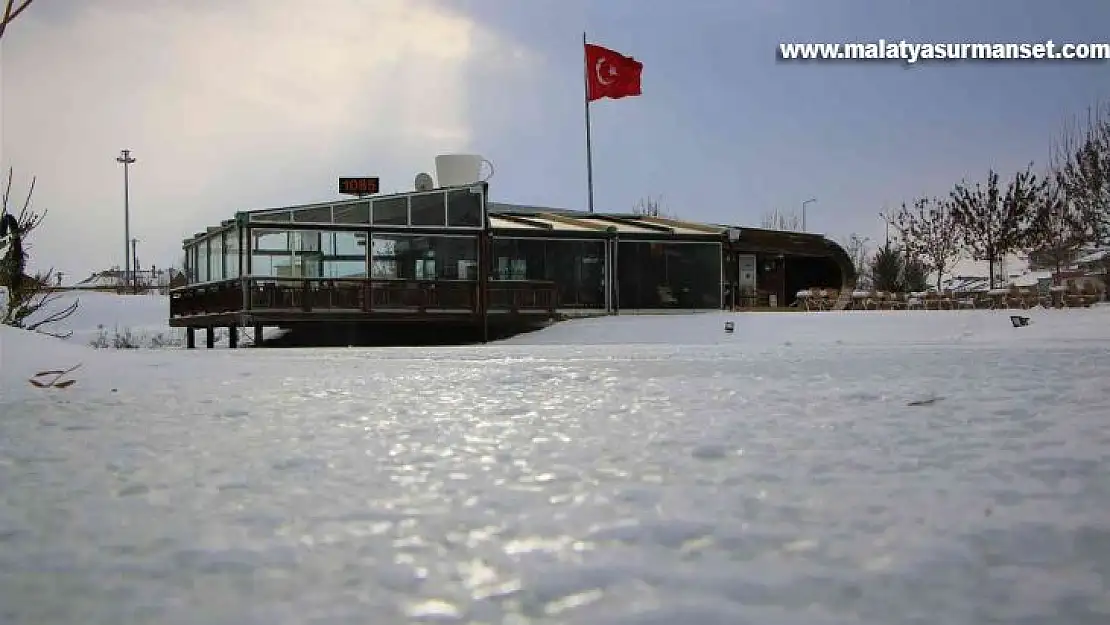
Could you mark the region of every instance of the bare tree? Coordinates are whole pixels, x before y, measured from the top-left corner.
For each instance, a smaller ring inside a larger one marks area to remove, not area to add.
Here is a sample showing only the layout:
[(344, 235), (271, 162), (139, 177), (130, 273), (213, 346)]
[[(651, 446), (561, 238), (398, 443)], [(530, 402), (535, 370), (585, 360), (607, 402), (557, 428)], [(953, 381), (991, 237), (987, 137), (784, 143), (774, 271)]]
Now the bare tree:
[(1084, 235), (1091, 242), (1110, 243), (1110, 102), (1088, 110), (1086, 120), (1074, 123), (1065, 128), (1052, 155), (1052, 167), (1054, 171), (1054, 181), (1061, 187), (1065, 199), (1080, 216)]
[(946, 269), (950, 268), (959, 258), (962, 246), (951, 202), (932, 197), (924, 197), (916, 200), (908, 207), (904, 202), (894, 218), (894, 225), (908, 254), (923, 262), (927, 268), (936, 274), (936, 289), (940, 291)]
[(655, 198), (644, 197), (640, 199), (633, 207), (633, 213), (637, 215), (651, 217), (664, 217), (668, 215), (662, 208), (662, 195)]
[(0, 207), (0, 287), (7, 289), (6, 301), (0, 313), (0, 323), (63, 338), (68, 337), (70, 333), (62, 334), (48, 331), (46, 327), (70, 317), (77, 309), (79, 304), (78, 300), (57, 310), (50, 311), (61, 297), (51, 292), (51, 285), (54, 281), (54, 269), (32, 276), (26, 273), (29, 245), (29, 236), (44, 220), (47, 211), (39, 213), (30, 208), (35, 182), (33, 178), (22, 207), (18, 213), (9, 212), (9, 200), (14, 171), (9, 169), (8, 179), (5, 186)]
[(2, 21), (0, 21), (0, 37), (1, 39), (8, 25), (26, 9), (31, 4), (33, 0), (24, 0), (17, 8), (15, 5), (15, 0), (6, 0)]
[(1033, 228), (1038, 202), (1047, 185), (1047, 180), (1038, 178), (1031, 170), (1032, 164), (1023, 171), (1018, 171), (1003, 190), (999, 188), (999, 176), (993, 169), (989, 171), (985, 185), (976, 182), (972, 188), (964, 182), (957, 184), (951, 194), (951, 208), (954, 221), (974, 260), (988, 262), (990, 273), (989, 284), (992, 289), (995, 285), (995, 267), (1006, 255), (1017, 251), (1027, 244)]
[(799, 217), (796, 213), (781, 211), (776, 209), (761, 216), (761, 227), (765, 229), (774, 230), (796, 232), (801, 231), (801, 221)]
[(1085, 216), (1075, 203), (1068, 201), (1067, 195), (1059, 184), (1051, 182), (1039, 198), (1034, 225), (1030, 233), (1030, 265), (1049, 267), (1054, 270), (1054, 275), (1058, 276), (1063, 267), (1074, 262), (1087, 239), (1085, 231)]
[(849, 257), (857, 274), (857, 284), (862, 288), (869, 288), (872, 281), (871, 271), (871, 252), (869, 239), (854, 233), (840, 243)]

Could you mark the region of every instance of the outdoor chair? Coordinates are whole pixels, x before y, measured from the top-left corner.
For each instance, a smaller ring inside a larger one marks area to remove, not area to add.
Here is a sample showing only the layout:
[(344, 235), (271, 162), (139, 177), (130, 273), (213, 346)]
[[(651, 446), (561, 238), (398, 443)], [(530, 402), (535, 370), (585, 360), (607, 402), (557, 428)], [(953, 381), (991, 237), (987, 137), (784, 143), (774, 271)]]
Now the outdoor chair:
[(1011, 286), (1004, 299), (1007, 308), (1016, 309), (1023, 309), (1027, 308), (1026, 302), (1020, 289), (1016, 286)]
[(831, 310), (834, 306), (839, 294), (838, 290), (825, 289), (821, 289), (819, 295), (821, 306), (820, 310)]
[(1062, 285), (1054, 285), (1049, 288), (1051, 306), (1055, 308), (1061, 308), (1065, 307), (1066, 303), (1067, 287)]
[(956, 309), (974, 309), (978, 308), (976, 299), (972, 293), (955, 293), (953, 302)]
[(990, 300), (990, 309), (1003, 309), (1007, 307), (1007, 298), (1010, 290), (997, 288), (988, 291), (987, 294)]
[(1095, 285), (1087, 282), (1080, 291), (1084, 307), (1089, 307), (1099, 302), (1101, 298), (1099, 290)]
[(1024, 308), (1029, 309), (1041, 304), (1041, 299), (1038, 288), (1035, 285), (1030, 287), (1026, 287), (1021, 290), (1021, 295), (1024, 302)]
[(866, 310), (871, 296), (869, 291), (856, 290), (852, 292), (851, 299), (851, 306), (853, 310)]
[(877, 310), (886, 310), (890, 308), (890, 293), (885, 291), (877, 291), (875, 299), (875, 306)]
[(1068, 285), (1065, 300), (1068, 307), (1071, 308), (1082, 307), (1085, 301), (1084, 298), (1077, 287), (1073, 283)]
[(941, 309), (946, 310), (953, 310), (955, 307), (955, 298), (953, 292), (950, 290), (943, 290), (940, 301)]

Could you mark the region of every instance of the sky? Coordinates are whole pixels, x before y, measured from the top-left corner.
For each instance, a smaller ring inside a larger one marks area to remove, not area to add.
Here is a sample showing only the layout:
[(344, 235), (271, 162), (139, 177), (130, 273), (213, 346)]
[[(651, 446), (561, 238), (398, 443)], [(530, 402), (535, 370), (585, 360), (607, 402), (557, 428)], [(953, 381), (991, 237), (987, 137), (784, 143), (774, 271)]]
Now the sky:
[(581, 35), (643, 62), (643, 96), (591, 104), (596, 209), (628, 212), (641, 198), (659, 198), (666, 212), (684, 219), (755, 226), (768, 211), (798, 212), (808, 198), (807, 229), (841, 240), (853, 232), (880, 241), (885, 228), (878, 214), (922, 195), (946, 195), (961, 179), (982, 180), (991, 167), (1005, 173), (1046, 162), (1053, 142), (1069, 120), (1110, 95), (1110, 63), (1079, 62), (833, 63), (780, 62), (776, 55), (778, 43), (890, 40), (970, 42), (1105, 42), (1110, 4), (1103, 0), (1050, 3), (1034, 0), (683, 0), (235, 0), (37, 0), (6, 31), (0, 51), (0, 165), (14, 168), (13, 202), (20, 201), (35, 175), (34, 205), (50, 213), (31, 244), (34, 268), (55, 267), (73, 277), (123, 263), (123, 170), (115, 159), (127, 147), (138, 161), (130, 168), (130, 224), (142, 267), (178, 263), (182, 239), (243, 210), (337, 199), (337, 176), (380, 175), (384, 192), (410, 190), (415, 173), (432, 170), (436, 153), (477, 152), (494, 163), (493, 201), (586, 209), (586, 182)]

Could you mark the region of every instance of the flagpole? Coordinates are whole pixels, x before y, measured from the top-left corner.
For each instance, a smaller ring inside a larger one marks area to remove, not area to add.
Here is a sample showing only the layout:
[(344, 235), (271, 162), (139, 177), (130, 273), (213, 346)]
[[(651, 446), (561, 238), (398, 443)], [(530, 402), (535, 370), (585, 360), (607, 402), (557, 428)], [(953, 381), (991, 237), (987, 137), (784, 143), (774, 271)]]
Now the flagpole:
[(583, 63), (584, 95), (586, 150), (587, 176), (588, 208), (588, 213), (594, 213), (594, 208), (593, 172), (592, 159), (591, 122), (590, 118), (589, 81), (588, 55), (586, 51), (587, 39), (587, 35), (585, 31), (583, 33), (583, 52), (584, 58)]

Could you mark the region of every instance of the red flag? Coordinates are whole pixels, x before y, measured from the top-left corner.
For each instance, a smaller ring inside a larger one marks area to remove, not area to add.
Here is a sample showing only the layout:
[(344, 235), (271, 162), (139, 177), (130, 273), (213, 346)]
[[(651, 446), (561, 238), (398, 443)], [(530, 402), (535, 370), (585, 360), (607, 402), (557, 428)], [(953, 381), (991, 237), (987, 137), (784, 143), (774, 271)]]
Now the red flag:
[(585, 54), (587, 89), (587, 102), (607, 97), (614, 99), (641, 95), (641, 77), (643, 64), (633, 58), (603, 47), (586, 43)]

